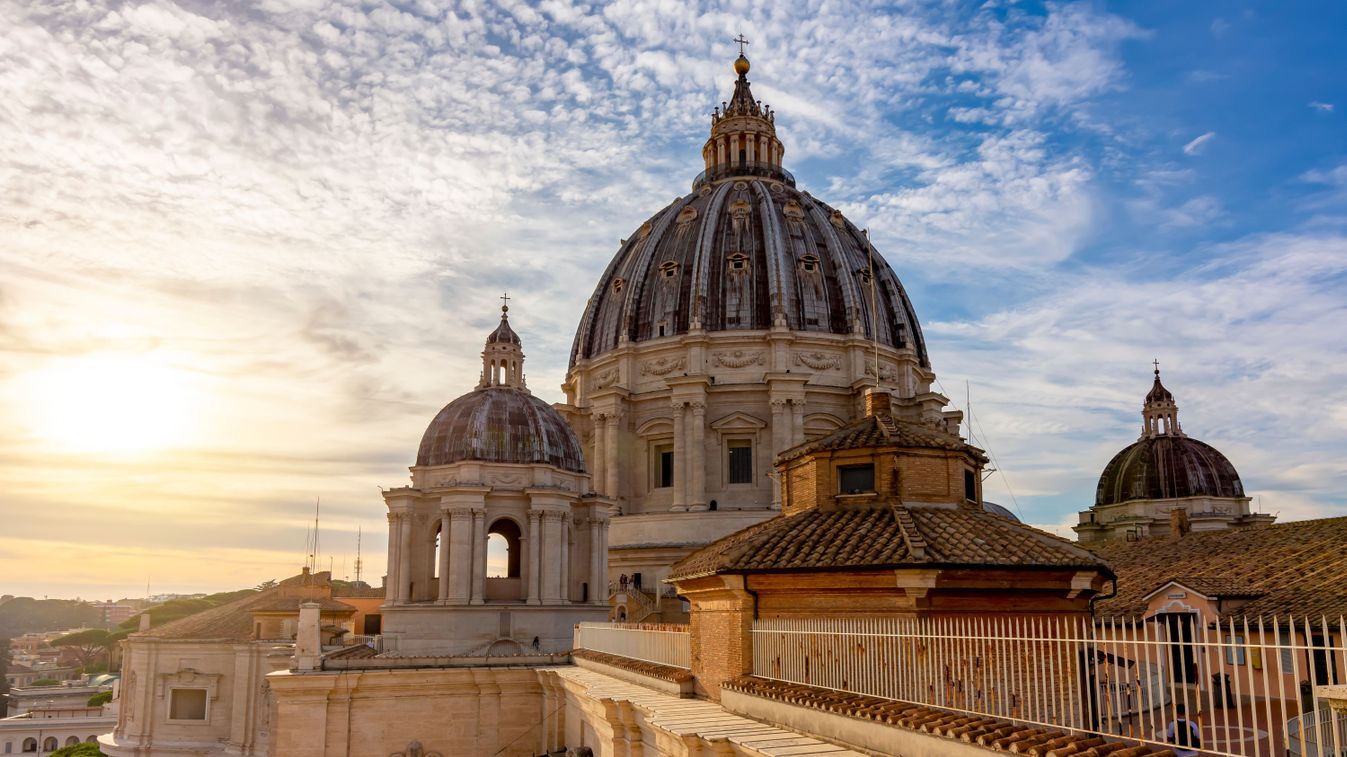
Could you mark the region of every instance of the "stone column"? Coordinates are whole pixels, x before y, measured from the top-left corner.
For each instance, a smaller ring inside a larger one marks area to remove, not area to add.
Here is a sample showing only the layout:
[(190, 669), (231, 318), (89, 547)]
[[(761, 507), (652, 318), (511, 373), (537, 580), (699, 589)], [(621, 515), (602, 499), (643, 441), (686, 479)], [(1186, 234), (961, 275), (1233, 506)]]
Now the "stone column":
[[(787, 402), (783, 399), (772, 399), (770, 403), (772, 416), (772, 447), (770, 451), (769, 460), (773, 458), (787, 447), (786, 441), (787, 427)], [(781, 489), (779, 482), (773, 481), (772, 494), (772, 507), (779, 510), (781, 506)]]
[(473, 524), (472, 537), (472, 575), (470, 604), (478, 605), (484, 604), (485, 574), (487, 556), (486, 553), (485, 510), (475, 508), (471, 511)]
[(621, 482), (620, 476), (622, 468), (619, 458), (620, 452), (621, 433), (620, 429), (621, 415), (617, 413), (610, 413), (605, 415), (606, 429), (605, 433), (606, 447), (604, 494), (613, 499), (619, 499)]
[(557, 526), (558, 513), (544, 510), (541, 514), (541, 526), (540, 563), (543, 569), (540, 578), (541, 588), (540, 597), (542, 604), (556, 604), (559, 595), (558, 578), (558, 558), (557, 535), (559, 530)]
[[(385, 598), (387, 602), (394, 603), (400, 600), (400, 580), (399, 576), (400, 564), (398, 552), (401, 540), (400, 521), (396, 513), (391, 512), (387, 513), (388, 530), (386, 594)], [(141, 615), (142, 621), (148, 619), (149, 615)]]
[(700, 402), (691, 403), (692, 416), (691, 421), (691, 453), (689, 462), (691, 470), (690, 492), (688, 503), (691, 510), (707, 510), (706, 483), (705, 437), (705, 404)]
[(559, 520), (559, 542), (560, 556), (559, 599), (563, 602), (570, 602), (570, 577), (569, 573), (570, 563), (571, 517), (569, 513), (561, 513)]
[(606, 577), (603, 573), (602, 566), (603, 554), (601, 542), (601, 524), (599, 518), (592, 514), (589, 521), (590, 531), (590, 557), (589, 574), (590, 592), (589, 601), (593, 604), (606, 604), (607, 596), (607, 586)]
[(680, 401), (673, 404), (674, 439), (673, 459), (674, 465), (673, 478), (672, 511), (683, 511), (687, 510), (686, 482), (687, 478), (687, 439), (685, 419), (686, 415), (684, 403)]
[(747, 141), (746, 150), (746, 160), (750, 163), (755, 162), (757, 152), (756, 148), (757, 144), (757, 138), (750, 134), (745, 136)]
[(593, 424), (593, 453), (592, 457), (593, 467), (592, 488), (596, 491), (612, 495), (606, 489), (606, 459), (608, 454), (606, 440), (607, 424), (605, 415), (595, 413), (591, 417)]
[(791, 427), (791, 438), (789, 446), (796, 446), (804, 441), (804, 423), (803, 419), (804, 407), (802, 400), (792, 400), (791, 405), (792, 420)]
[(541, 511), (529, 510), (528, 515), (529, 520), (528, 547), (528, 581), (525, 599), (527, 604), (536, 605), (541, 604), (540, 596), (542, 563), (540, 527)]
[(438, 571), (439, 575), (438, 584), (438, 598), (441, 603), (447, 603), (450, 596), (450, 566), (452, 521), (450, 512), (446, 509), (441, 509), (441, 523), (439, 539), (439, 558)]
[(399, 602), (404, 603), (411, 601), (412, 555), (412, 532), (411, 513), (399, 513), (400, 535), (398, 585)]
[(726, 140), (722, 137), (716, 141), (716, 166), (723, 165), (726, 161)]
[(451, 593), (448, 599), (453, 604), (467, 604), (471, 597), (471, 593), (474, 553), (472, 537), (472, 511), (459, 509), (451, 511), (450, 552), (451, 557), (450, 572)]

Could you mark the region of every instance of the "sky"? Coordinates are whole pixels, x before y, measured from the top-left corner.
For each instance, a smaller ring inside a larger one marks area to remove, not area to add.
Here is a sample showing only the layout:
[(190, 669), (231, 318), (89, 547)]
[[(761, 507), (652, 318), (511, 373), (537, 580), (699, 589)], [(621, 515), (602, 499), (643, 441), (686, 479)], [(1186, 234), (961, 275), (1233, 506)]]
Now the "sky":
[(736, 33), (748, 36), (754, 94), (775, 108), (786, 161), (802, 186), (868, 229), (912, 296), (943, 391), (960, 407), (971, 400), (973, 437), (995, 460), (985, 494), (1035, 524), (1067, 534), (1111, 455), (1135, 439), (1156, 358), (1187, 433), (1219, 447), (1236, 465), (1256, 508), (1286, 520), (1347, 514), (1347, 52), (1343, 3), (1141, 2), (1116, 3), (734, 2), (694, 5), (653, 0), (466, 3), (292, 0), (247, 3), (0, 0), (0, 371), (0, 593), (99, 599), (240, 588), (298, 572), (316, 502), (322, 505), (321, 558), (340, 577), (353, 576), (358, 531), (367, 578), (382, 576), (387, 527), (379, 487), (404, 485), (422, 432), (439, 407), (475, 385), (482, 340), (507, 289), (534, 393), (557, 402), (573, 332), (596, 280), (622, 240), (672, 199), (690, 190), (713, 107), (731, 93)]

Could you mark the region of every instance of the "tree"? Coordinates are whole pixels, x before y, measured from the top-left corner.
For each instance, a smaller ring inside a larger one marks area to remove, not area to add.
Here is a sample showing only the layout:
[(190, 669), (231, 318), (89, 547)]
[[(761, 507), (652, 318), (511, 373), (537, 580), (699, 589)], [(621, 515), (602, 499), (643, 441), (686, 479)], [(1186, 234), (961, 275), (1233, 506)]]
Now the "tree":
[(112, 699), (112, 691), (105, 691), (94, 694), (87, 701), (87, 707), (99, 707), (110, 702)]
[(90, 629), (65, 635), (50, 642), (53, 647), (72, 647), (76, 649), (83, 666), (92, 665), (97, 659), (108, 651), (110, 635), (108, 631), (97, 629)]
[(0, 717), (8, 712), (9, 684), (6, 676), (10, 661), (10, 647), (11, 641), (7, 638), (0, 638)]
[(97, 744), (85, 743), (64, 747), (51, 753), (48, 757), (108, 757), (100, 749)]

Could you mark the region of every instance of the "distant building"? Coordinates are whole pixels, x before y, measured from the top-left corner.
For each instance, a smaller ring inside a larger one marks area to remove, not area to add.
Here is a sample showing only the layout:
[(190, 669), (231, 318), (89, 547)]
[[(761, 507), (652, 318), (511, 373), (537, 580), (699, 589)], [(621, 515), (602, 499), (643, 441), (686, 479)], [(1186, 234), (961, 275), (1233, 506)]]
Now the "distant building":
[(109, 628), (114, 627), (127, 620), (138, 611), (136, 607), (129, 604), (106, 602), (104, 603), (95, 603), (94, 606), (100, 611), (102, 624)]
[(0, 754), (33, 755), (46, 755), (59, 748), (84, 743), (97, 743), (98, 735), (107, 731), (116, 721), (115, 711), (111, 708), (61, 705), (31, 710), (20, 716), (0, 719)]
[(1105, 467), (1098, 482), (1094, 506), (1079, 513), (1079, 523), (1073, 527), (1080, 542), (1087, 544), (1113, 539), (1139, 539), (1190, 531), (1207, 531), (1263, 525), (1273, 522), (1275, 516), (1249, 512), (1250, 500), (1232, 463), (1214, 447), (1187, 435), (1178, 421), (1178, 409), (1173, 394), (1162, 385), (1157, 365), (1153, 385), (1145, 399), (1142, 412), (1143, 426), (1140, 438), (1115, 455)]

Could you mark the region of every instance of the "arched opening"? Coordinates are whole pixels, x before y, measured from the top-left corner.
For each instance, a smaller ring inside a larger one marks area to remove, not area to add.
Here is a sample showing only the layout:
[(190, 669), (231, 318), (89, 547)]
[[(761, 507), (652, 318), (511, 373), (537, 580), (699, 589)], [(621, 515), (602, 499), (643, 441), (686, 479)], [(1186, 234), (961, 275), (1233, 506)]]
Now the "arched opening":
[(69, 736), (65, 742), (65, 746), (73, 746), (78, 745), (81, 743), (78, 736)]
[(523, 587), (521, 568), (522, 551), (521, 546), (522, 533), (519, 526), (513, 519), (501, 518), (492, 523), (488, 529), (486, 579), (486, 600), (522, 601), (523, 597)]
[(96, 735), (91, 735), (86, 738), (85, 743), (92, 744), (96, 744), (98, 740)]
[(441, 527), (437, 524), (433, 540), (433, 550), (431, 570), (431, 575), (432, 579), (437, 579), (441, 578), (440, 574), (441, 556), (441, 551), (444, 547), (442, 540), (442, 532)]
[(59, 743), (56, 737), (47, 737), (43, 743), (43, 751), (49, 752), (54, 751), (59, 748)]
[(22, 751), (26, 753), (36, 753), (38, 749), (38, 743), (36, 739), (32, 738), (28, 738), (23, 741)]

